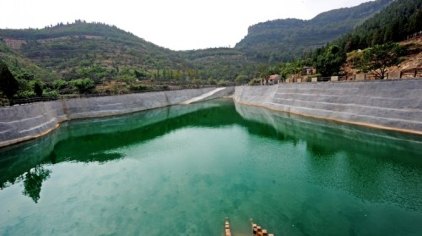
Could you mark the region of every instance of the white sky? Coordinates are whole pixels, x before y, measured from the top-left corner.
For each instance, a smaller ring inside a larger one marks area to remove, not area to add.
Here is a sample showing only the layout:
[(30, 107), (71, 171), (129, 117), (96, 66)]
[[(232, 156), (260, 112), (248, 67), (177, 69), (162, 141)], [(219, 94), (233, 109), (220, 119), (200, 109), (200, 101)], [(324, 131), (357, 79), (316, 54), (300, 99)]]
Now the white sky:
[(214, 47), (232, 47), (246, 35), (248, 26), (269, 20), (289, 18), (309, 19), (324, 11), (344, 7), (354, 6), (370, 0), (222, 0), (92, 0), (0, 0), (0, 28), (42, 28), (47, 25), (54, 25), (60, 22), (72, 22), (76, 19), (107, 23), (133, 33), (138, 36), (161, 46), (176, 50), (196, 49)]

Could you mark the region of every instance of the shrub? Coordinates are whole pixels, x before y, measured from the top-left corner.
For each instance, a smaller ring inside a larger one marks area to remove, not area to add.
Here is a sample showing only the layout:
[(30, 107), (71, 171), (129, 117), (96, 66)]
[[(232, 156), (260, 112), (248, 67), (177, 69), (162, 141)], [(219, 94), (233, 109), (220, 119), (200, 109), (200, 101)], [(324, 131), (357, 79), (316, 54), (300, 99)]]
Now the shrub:
[(6, 64), (1, 61), (0, 62), (0, 89), (7, 98), (10, 99), (18, 92), (19, 88), (19, 84), (17, 80), (15, 79), (13, 75), (9, 70)]
[(248, 76), (244, 75), (238, 75), (235, 80), (236, 84), (239, 85), (243, 84), (248, 83)]
[(68, 82), (64, 80), (58, 79), (60, 80), (55, 80), (52, 85), (53, 85), (53, 88), (57, 90), (61, 90), (67, 87), (68, 86)]
[(95, 88), (95, 84), (93, 80), (88, 78), (84, 78), (86, 79), (80, 79), (74, 80), (70, 82), (72, 86), (73, 86), (77, 89), (80, 94), (89, 93)]
[(59, 92), (56, 90), (51, 90), (44, 93), (45, 98), (46, 97), (51, 98), (58, 98), (59, 96)]
[(228, 82), (224, 80), (219, 80), (217, 84), (217, 86), (227, 86)]
[(139, 84), (132, 84), (134, 85), (130, 85), (129, 89), (132, 91), (143, 91), (148, 90), (149, 87), (145, 85)]
[(35, 97), (35, 95), (36, 95), (34, 91), (30, 90), (22, 90), (18, 92), (16, 96), (19, 98), (28, 98)]
[(257, 85), (261, 85), (261, 79), (257, 78), (250, 80), (248, 84), (252, 86)]
[(36, 81), (34, 85), (34, 93), (37, 95), (35, 96), (41, 97), (43, 94), (43, 85), (40, 81)]

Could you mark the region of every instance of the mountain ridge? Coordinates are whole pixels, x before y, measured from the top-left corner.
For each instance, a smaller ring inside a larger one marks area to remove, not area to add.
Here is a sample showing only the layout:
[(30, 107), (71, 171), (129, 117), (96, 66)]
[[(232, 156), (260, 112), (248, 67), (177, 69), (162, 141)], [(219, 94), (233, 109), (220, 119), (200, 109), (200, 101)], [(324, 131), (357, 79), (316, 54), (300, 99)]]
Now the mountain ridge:
[(117, 75), (121, 69), (137, 69), (147, 71), (159, 68), (184, 69), (188, 64), (175, 52), (165, 48), (158, 46), (139, 37), (133, 34), (122, 30), (116, 27), (100, 23), (88, 23), (78, 20), (70, 24), (59, 24), (55, 26), (41, 29), (8, 30), (0, 30), (0, 37), (4, 43), (9, 45), (15, 53), (19, 53), (32, 61), (39, 66), (45, 68), (49, 69), (56, 73), (61, 77), (67, 79), (74, 79), (82, 77), (88, 77), (90, 73), (80, 72), (79, 69), (88, 67), (97, 66), (106, 79)]
[(268, 62), (284, 60), (290, 60), (302, 55), (303, 53), (322, 46), (331, 41), (352, 30), (357, 26), (389, 5), (394, 0), (378, 0), (376, 1), (366, 2), (354, 7), (336, 9), (321, 13), (309, 20), (303, 20), (292, 18), (275, 20), (258, 23), (249, 27), (247, 35), (240, 41), (236, 44), (235, 48), (244, 52), (251, 58), (263, 62)]
[[(23, 68), (23, 71), (29, 71), (36, 67), (42, 70), (36, 73), (35, 78), (48, 81), (45, 77), (59, 78), (68, 81), (86, 78), (93, 79), (97, 85), (112, 80), (130, 84), (134, 81), (147, 79), (216, 84), (216, 81), (233, 81), (238, 78), (254, 78), (261, 75), (262, 64), (270, 63), (276, 63), (300, 57), (302, 52), (313, 49), (317, 45), (327, 45), (321, 42), (321, 38), (336, 37), (349, 28), (374, 15), (394, 0), (379, 0), (362, 4), (355, 7), (337, 9), (322, 13), (310, 20), (288, 19), (281, 19), (259, 23), (250, 27), (249, 31), (261, 31), (264, 40), (258, 42), (263, 46), (263, 50), (259, 47), (242, 47), (241, 42), (233, 48), (215, 48), (180, 51), (174, 51), (157, 45), (131, 33), (120, 29), (115, 26), (101, 23), (88, 23), (78, 20), (70, 24), (59, 24), (41, 29), (0, 29), (0, 56), (5, 55), (9, 58), (24, 58), (28, 68)], [(280, 39), (277, 34), (284, 31), (290, 32), (287, 42)], [(336, 19), (336, 15), (341, 15), (343, 20), (339, 24), (331, 19)], [(274, 44), (296, 50), (286, 50), (273, 45)], [(305, 33), (301, 31), (291, 33), (290, 30), (305, 29)], [(296, 40), (297, 37), (306, 38), (307, 42)], [(11, 72), (15, 71), (20, 66), (11, 66)], [(289, 57), (284, 57), (275, 53), (287, 53)], [(330, 26), (318, 27), (323, 22)], [(14, 61), (6, 60), (9, 66)], [(296, 48), (293, 43), (302, 45)]]

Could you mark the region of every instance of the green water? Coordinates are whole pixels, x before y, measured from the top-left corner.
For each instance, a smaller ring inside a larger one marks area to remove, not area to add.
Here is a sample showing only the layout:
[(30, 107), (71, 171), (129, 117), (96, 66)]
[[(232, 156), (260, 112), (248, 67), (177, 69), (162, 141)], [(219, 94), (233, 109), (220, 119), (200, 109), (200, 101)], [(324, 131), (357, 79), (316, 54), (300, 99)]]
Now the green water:
[(422, 137), (405, 135), (295, 117), (258, 108), (234, 105), (231, 101), (218, 100), (186, 106), (177, 106), (111, 118), (75, 121), (63, 124), (61, 128), (39, 140), (0, 150), (0, 235), (222, 235), (224, 218), (230, 217), (234, 235), (249, 235), (249, 218), (253, 219), (277, 235), (422, 235)]

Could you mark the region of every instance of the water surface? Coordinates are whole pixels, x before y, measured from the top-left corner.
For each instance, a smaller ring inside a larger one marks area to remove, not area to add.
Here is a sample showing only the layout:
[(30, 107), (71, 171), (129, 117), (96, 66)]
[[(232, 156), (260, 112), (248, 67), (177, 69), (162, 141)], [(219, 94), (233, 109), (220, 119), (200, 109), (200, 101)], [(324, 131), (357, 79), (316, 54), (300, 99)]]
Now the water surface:
[(422, 235), (422, 137), (386, 132), (286, 115), (259, 108), (235, 105), (227, 99), (184, 106), (176, 106), (111, 118), (75, 121), (63, 124), (61, 128), (39, 140), (0, 150), (0, 235), (222, 235), (225, 216), (230, 217), (235, 235), (248, 235), (250, 217), (277, 235)]

